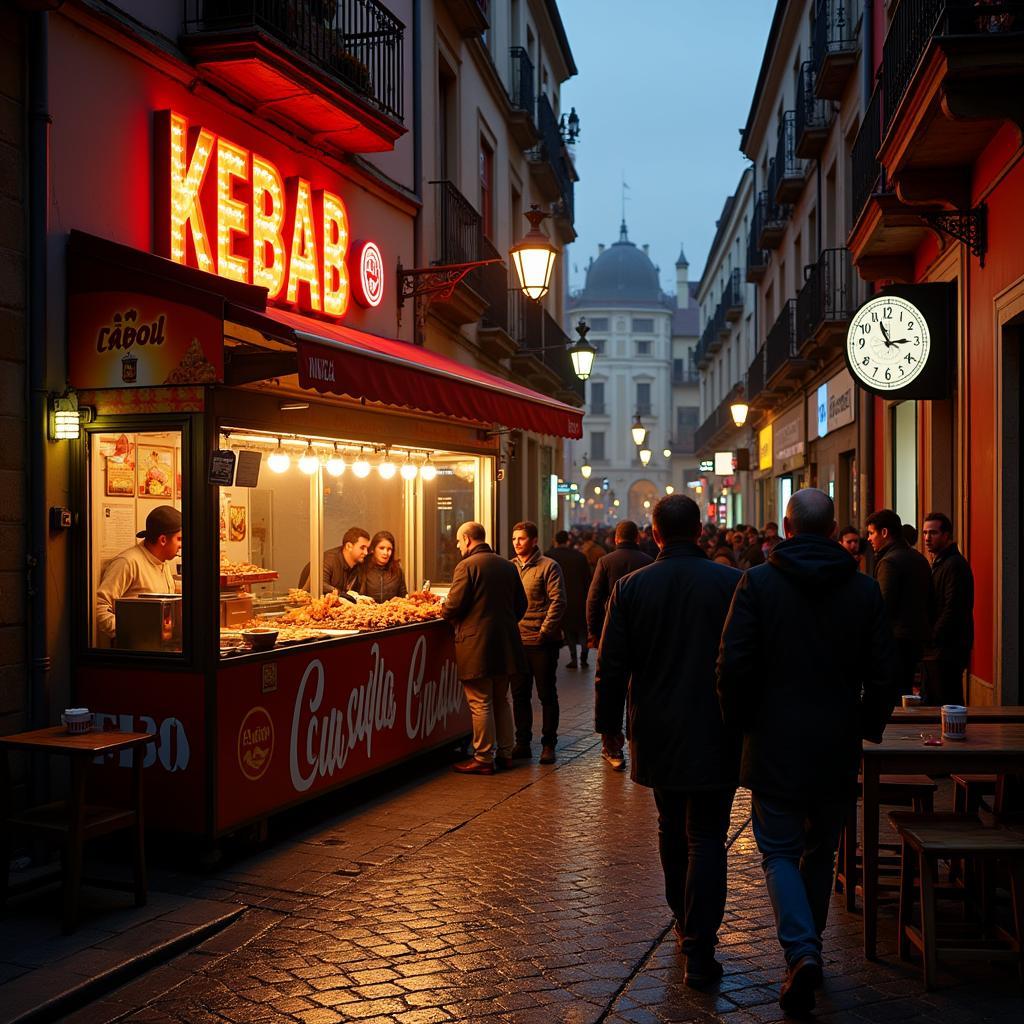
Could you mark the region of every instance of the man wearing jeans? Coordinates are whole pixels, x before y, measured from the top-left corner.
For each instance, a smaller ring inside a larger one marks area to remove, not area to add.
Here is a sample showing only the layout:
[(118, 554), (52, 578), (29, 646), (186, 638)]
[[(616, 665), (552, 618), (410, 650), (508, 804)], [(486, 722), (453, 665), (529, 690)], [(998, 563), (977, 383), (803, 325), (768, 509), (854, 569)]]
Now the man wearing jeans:
[(779, 998), (783, 1011), (796, 1015), (810, 1013), (822, 978), (822, 935), (826, 922), (838, 836), (848, 807), (855, 798), (862, 739), (878, 742), (893, 705), (891, 677), (895, 650), (878, 583), (858, 571), (852, 557), (832, 539), (835, 529), (833, 502), (818, 489), (801, 489), (790, 498), (784, 521), (786, 540), (773, 547), (765, 564), (745, 572), (735, 593), (722, 636), (718, 662), (718, 690), (724, 720), (745, 733), (739, 781), (752, 791), (752, 822), (787, 967)]

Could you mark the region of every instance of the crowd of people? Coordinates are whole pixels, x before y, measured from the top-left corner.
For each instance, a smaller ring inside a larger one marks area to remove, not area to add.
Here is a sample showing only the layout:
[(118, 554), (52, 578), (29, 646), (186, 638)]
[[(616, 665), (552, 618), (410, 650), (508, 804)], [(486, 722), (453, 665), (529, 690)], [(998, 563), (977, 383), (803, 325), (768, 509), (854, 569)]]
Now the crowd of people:
[(557, 675), (561, 646), (568, 646), (570, 668), (588, 665), (588, 652), (596, 648), (595, 719), (604, 758), (615, 771), (625, 768), (627, 739), (632, 781), (652, 789), (658, 812), (660, 856), (687, 985), (712, 986), (724, 973), (714, 954), (728, 893), (726, 838), (735, 791), (740, 784), (752, 792), (752, 822), (786, 965), (779, 1002), (788, 1015), (810, 1013), (823, 975), (822, 945), (839, 834), (856, 787), (862, 741), (879, 742), (898, 695), (918, 690), (931, 702), (962, 703), (964, 673), (973, 641), (973, 577), (945, 513), (928, 513), (922, 525), (926, 556), (916, 549), (917, 535), (889, 508), (868, 515), (864, 538), (855, 528), (837, 529), (832, 499), (809, 487), (791, 496), (782, 527), (702, 525), (697, 504), (684, 494), (658, 500), (648, 529), (625, 520), (614, 527), (560, 531), (546, 554), (540, 552), (536, 524), (520, 521), (511, 530), (515, 556), (508, 560), (489, 547), (482, 524), (466, 522), (457, 531), (459, 561), (442, 614), (454, 627), (457, 664), (473, 720), (473, 757), (453, 767), (461, 774), (489, 775), (532, 757), (532, 698), (535, 687), (542, 709), (541, 763), (555, 762), (558, 727)]

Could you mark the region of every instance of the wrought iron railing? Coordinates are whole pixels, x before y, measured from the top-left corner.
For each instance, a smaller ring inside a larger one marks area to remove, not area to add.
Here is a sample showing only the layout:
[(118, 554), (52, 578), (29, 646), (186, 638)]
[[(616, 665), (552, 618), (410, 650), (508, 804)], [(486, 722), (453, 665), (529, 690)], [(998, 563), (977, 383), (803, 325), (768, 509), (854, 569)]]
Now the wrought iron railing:
[(775, 155), (770, 167), (768, 187), (769, 196), (777, 200), (778, 187), (786, 180), (797, 180), (802, 181), (804, 172), (804, 161), (795, 155), (796, 135), (796, 112), (792, 110), (784, 112), (778, 128)]
[(813, 33), (812, 52), (815, 69), (819, 70), (827, 56), (848, 53), (857, 49), (857, 29), (860, 13), (858, 0), (817, 0)]
[(834, 108), (831, 101), (817, 98), (814, 88), (815, 68), (813, 61), (806, 61), (801, 66), (801, 70), (798, 80), (796, 108), (796, 125), (795, 132), (797, 145), (806, 132), (821, 131), (830, 127), (834, 117)]
[[(488, 307), (481, 319), (481, 325), (486, 328), (499, 328), (509, 334), (509, 321), (510, 292), (509, 269), (502, 263), (495, 263), (475, 269), (471, 286), (488, 302)], [(501, 255), (485, 235), (481, 242), (481, 259), (500, 259)]]
[(405, 27), (379, 0), (185, 0), (185, 33), (219, 32), (259, 28), (332, 77), (339, 80), (383, 113), (399, 121), (404, 119), (404, 93), (403, 54)]
[(849, 251), (843, 247), (823, 251), (817, 262), (808, 268), (807, 278), (797, 297), (796, 326), (798, 343), (802, 345), (825, 322), (839, 322), (849, 320), (857, 305), (856, 298), (855, 275)]
[(563, 149), (563, 143), (557, 119), (546, 95), (541, 94), (537, 101), (537, 125), (540, 136), (540, 142), (535, 152), (536, 158), (547, 161), (557, 180), (561, 200), (564, 205), (564, 214), (570, 221), (574, 221), (574, 192), (572, 176), (569, 171)]
[(881, 128), (879, 90), (877, 86), (866, 108), (859, 132), (851, 150), (851, 225), (855, 224), (872, 194), (882, 189), (883, 169), (877, 155), (881, 144)]
[(694, 433), (694, 446), (693, 451), (700, 452), (708, 449), (718, 434), (725, 429), (735, 427), (730, 407), (736, 399), (736, 388), (734, 387), (707, 417)]
[(535, 109), (534, 66), (526, 49), (520, 46), (510, 47), (510, 60), (511, 64), (510, 79), (510, 100), (513, 107), (519, 110), (525, 111), (533, 118)]
[(556, 319), (545, 310), (542, 317), (542, 360), (545, 366), (556, 374), (564, 389), (577, 396), (581, 402), (585, 400), (585, 385), (575, 374), (568, 348), (570, 341)]
[(706, 324), (699, 341), (694, 351), (694, 360), (698, 367), (703, 367), (709, 364), (712, 351), (712, 345), (717, 344), (717, 327), (712, 316)]
[(737, 316), (744, 306), (744, 297), (739, 268), (734, 268), (730, 275), (723, 292), (722, 305), (726, 319), (730, 319), (730, 313), (734, 314), (733, 319)]
[(436, 255), (433, 262), (439, 264), (459, 264), (480, 260), (483, 237), (481, 216), (470, 202), (449, 180), (430, 181), (435, 188)]
[(883, 99), (882, 136), (887, 133), (918, 66), (932, 38), (944, 35), (998, 34), (1024, 31), (1024, 3), (981, 3), (976, 0), (901, 0), (893, 15), (883, 46), (882, 65), (880, 73)]
[(762, 272), (766, 269), (770, 261), (770, 251), (763, 248), (759, 245), (759, 240), (763, 227), (763, 220), (765, 213), (765, 208), (760, 201), (760, 197), (754, 205), (751, 222), (751, 226), (747, 241), (747, 280), (751, 280), (751, 271)]
[(747, 371), (745, 392), (748, 401), (753, 402), (765, 389), (766, 380), (765, 371), (765, 356), (766, 346), (762, 346), (753, 359)]
[(673, 361), (671, 381), (673, 386), (694, 386), (698, 384), (700, 379), (699, 371), (694, 367), (688, 367), (684, 366), (684, 360), (678, 359)]
[(765, 346), (765, 367), (766, 379), (770, 380), (784, 365), (789, 359), (796, 356), (796, 299), (789, 299), (783, 306), (781, 312), (767, 334)]

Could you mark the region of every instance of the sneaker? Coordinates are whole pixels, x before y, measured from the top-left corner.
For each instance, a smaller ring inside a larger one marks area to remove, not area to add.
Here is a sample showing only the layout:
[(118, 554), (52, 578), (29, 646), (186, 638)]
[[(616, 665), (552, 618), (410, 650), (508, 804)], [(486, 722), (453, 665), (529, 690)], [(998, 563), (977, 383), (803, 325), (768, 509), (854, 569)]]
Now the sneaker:
[(524, 759), (527, 760), (532, 760), (532, 750), (529, 743), (516, 743), (510, 754), (510, 758), (514, 760)]
[(618, 752), (602, 749), (602, 757), (610, 766), (616, 772), (625, 771), (626, 763), (623, 751)]
[(808, 954), (796, 961), (787, 971), (780, 988), (779, 1005), (786, 1014), (798, 1017), (809, 1015), (815, 1006), (815, 997), (814, 990), (822, 984), (822, 968), (820, 960), (815, 956)]
[(473, 758), (467, 761), (459, 763), (452, 766), (452, 770), (457, 773), (464, 774), (487, 775), (493, 775), (495, 771), (494, 764)]
[(539, 763), (545, 765), (554, 764), (556, 760), (555, 748), (552, 744), (543, 746), (541, 755), (539, 759)]
[(709, 987), (717, 982), (723, 977), (724, 969), (720, 963), (712, 957), (697, 957), (691, 956), (685, 958), (684, 982), (689, 988), (700, 989)]

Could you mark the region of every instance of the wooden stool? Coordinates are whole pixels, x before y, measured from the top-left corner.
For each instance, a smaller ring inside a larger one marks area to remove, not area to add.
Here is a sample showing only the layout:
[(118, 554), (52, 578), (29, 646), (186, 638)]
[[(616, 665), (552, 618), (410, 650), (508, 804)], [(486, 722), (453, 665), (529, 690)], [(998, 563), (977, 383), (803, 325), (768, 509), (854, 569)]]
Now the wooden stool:
[[(880, 780), (880, 803), (892, 806), (909, 806), (918, 814), (932, 814), (934, 805), (934, 796), (938, 786), (928, 775), (881, 775)], [(855, 801), (850, 806), (839, 842), (834, 888), (837, 893), (845, 894), (847, 910), (856, 910), (856, 889), (860, 875), (860, 858), (857, 851), (857, 805)], [(887, 874), (894, 877), (899, 873), (898, 858), (898, 844), (879, 844), (880, 849), (888, 850), (889, 856), (879, 858), (879, 875)], [(862, 780), (858, 778), (858, 786), (862, 786)]]
[(984, 796), (995, 796), (997, 788), (998, 776), (994, 774), (967, 774), (960, 773), (951, 775), (951, 779), (954, 785), (954, 813), (963, 816), (975, 817), (982, 805)]
[[(919, 816), (904, 812), (892, 812), (890, 818), (900, 837), (902, 846), (902, 867), (898, 924), (898, 943), (900, 959), (909, 960), (911, 945), (922, 953), (925, 988), (935, 987), (939, 959), (1009, 960), (1017, 962), (1020, 978), (1024, 980), (1024, 836), (1000, 827), (988, 829), (978, 820), (953, 815)], [(982, 884), (982, 916), (978, 935), (964, 938), (962, 922), (957, 924), (955, 935), (940, 934), (937, 916), (938, 861), (952, 857), (968, 859), (977, 866)], [(997, 861), (1005, 863), (1009, 871), (1014, 935), (994, 923), (990, 895), (991, 869)], [(916, 927), (911, 921), (917, 879), (920, 883), (921, 927)]]

